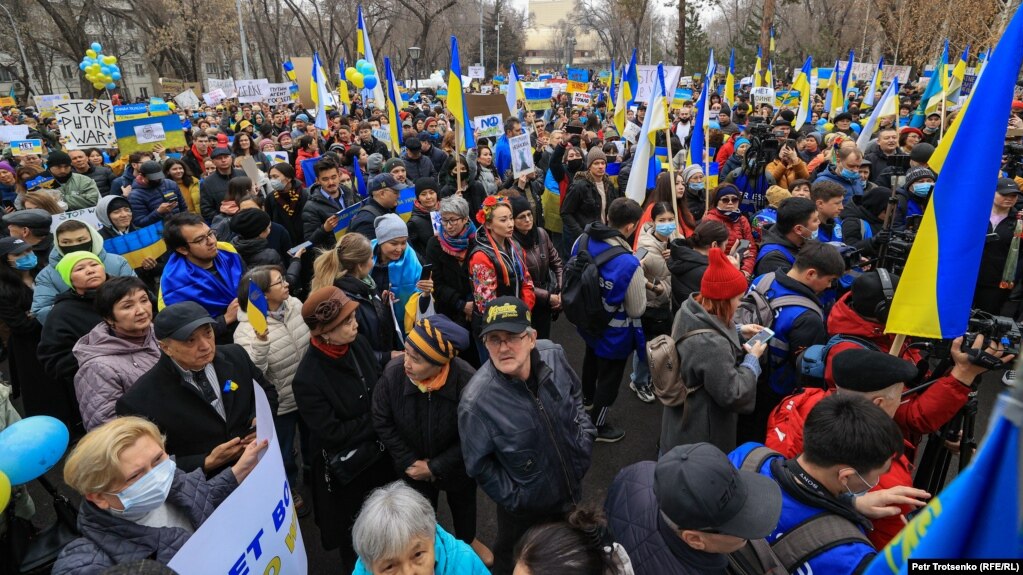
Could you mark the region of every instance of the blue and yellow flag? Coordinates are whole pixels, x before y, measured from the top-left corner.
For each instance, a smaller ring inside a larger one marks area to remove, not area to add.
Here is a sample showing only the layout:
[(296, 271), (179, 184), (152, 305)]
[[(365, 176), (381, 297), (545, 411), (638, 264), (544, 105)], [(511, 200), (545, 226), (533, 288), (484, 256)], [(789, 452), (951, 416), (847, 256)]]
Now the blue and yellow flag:
[[(702, 84), (701, 94), (697, 103), (697, 112), (694, 122), (687, 157), (686, 165), (703, 165), (705, 161), (706, 148), (706, 131), (710, 119), (709, 106), (710, 83), (709, 78), (713, 75), (715, 66), (713, 56), (713, 50), (711, 50), (704, 82)], [(711, 157), (710, 163), (715, 163)]]
[(911, 127), (922, 128), (927, 116), (933, 113), (940, 113), (941, 103), (944, 97), (944, 90), (947, 84), (948, 43), (946, 39), (943, 48), (917, 108), (912, 114), (910, 121)]
[(966, 332), (976, 282), (963, 280), (977, 277), (989, 223), (990, 209), (1002, 161), (1001, 154), (992, 149), (992, 142), (1004, 142), (1005, 120), (1010, 109), (1016, 80), (1023, 58), (1023, 11), (1018, 11), (989, 59), (988, 70), (978, 78), (969, 98), (931, 156), (929, 166), (939, 174), (895, 295), (886, 329), (887, 332), (929, 338), (955, 338)]
[(348, 84), (345, 78), (345, 69), (344, 60), (342, 57), (339, 61), (339, 88), (338, 86), (341, 114), (347, 114), (352, 102), (349, 92)]
[(729, 63), (724, 88), (724, 100), (732, 107), (735, 103), (734, 95), (735, 85), (735, 78), (734, 74), (735, 60), (735, 52), (733, 47), (730, 53)]
[(776, 49), (775, 32), (775, 28), (773, 25), (770, 27), (769, 48), (769, 54), (773, 54)]
[(390, 59), (386, 56), (384, 59), (387, 84), (386, 103), (386, 107), (388, 119), (388, 127), (390, 138), (388, 143), (391, 150), (395, 156), (399, 155), (403, 140), (402, 127), (401, 120), (398, 114), (403, 105), (399, 88), (391, 66)]
[(318, 55), (318, 52), (314, 52), (310, 81), (311, 95), (316, 108), (316, 116), (313, 123), (319, 130), (324, 131), (328, 129), (328, 121), (326, 110), (328, 100), (327, 89), (327, 80), (324, 69)]
[(884, 57), (881, 55), (876, 70), (872, 79), (866, 88), (863, 101), (863, 107), (874, 107), (876, 96), (876, 92), (879, 91), (883, 78), (883, 73)]
[(759, 45), (757, 48), (757, 53), (754, 67), (752, 75), (753, 87), (762, 87), (765, 85), (762, 77), (762, 49)]
[(360, 197), (364, 198), (368, 197), (368, 191), (366, 178), (362, 171), (358, 161), (353, 161), (352, 170), (354, 178), (356, 182), (356, 190)]
[[(812, 66), (812, 57), (808, 57), (805, 62), (802, 68), (798, 73), (792, 85), (793, 90), (800, 91), (799, 107), (792, 123), (793, 127), (798, 130), (805, 124), (809, 117), (811, 106), (811, 102), (812, 96), (810, 88), (810, 77)], [(837, 83), (838, 78), (832, 78), (832, 84)]]
[(133, 269), (141, 268), (143, 260), (149, 258), (156, 259), (162, 256), (167, 250), (162, 234), (164, 225), (162, 221), (127, 234), (104, 240), (103, 248), (109, 253), (119, 255), (126, 259)]
[(947, 105), (954, 105), (958, 104), (959, 99), (969, 56), (970, 47), (968, 43), (959, 60), (953, 70), (952, 70), (945, 96)]
[(638, 91), (638, 73), (636, 61), (636, 50), (634, 49), (629, 65), (626, 69), (619, 86), (617, 97), (615, 101), (614, 122), (619, 134), (623, 134), (626, 126), (628, 105), (629, 107)]
[(616, 83), (616, 75), (615, 62), (613, 57), (611, 60), (610, 74), (609, 95), (610, 100), (612, 107), (616, 100), (616, 92), (617, 88)]
[[(853, 50), (849, 51), (847, 64), (842, 76), (841, 83), (841, 89), (843, 100), (843, 112), (844, 110), (844, 100), (849, 91), (849, 86), (852, 75), (852, 70), (855, 56)], [(836, 70), (837, 72), (837, 65)]]
[(658, 156), (658, 150), (663, 150), (664, 159), (671, 160), (667, 157), (667, 149), (656, 147), (656, 136), (658, 132), (669, 129), (667, 114), (669, 102), (666, 91), (663, 68), (663, 64), (659, 64), (653, 91), (637, 143), (630, 176), (625, 194), (629, 198), (641, 204), (646, 200), (648, 190), (656, 185), (656, 177), (662, 170), (662, 161)]
[(829, 118), (833, 118), (844, 110), (844, 94), (842, 90), (838, 76), (839, 65), (839, 61), (836, 59), (828, 84), (828, 88), (824, 104), (824, 108)]
[[(362, 4), (359, 4), (357, 12), (357, 35), (356, 33), (358, 55), (369, 62), (373, 67), (375, 72), (377, 71), (367, 26), (363, 14)], [(385, 98), (382, 88), (382, 82), (378, 81), (375, 87), (371, 90), (373, 99), (377, 106), (382, 106)]]
[(768, 61), (766, 70), (764, 74), (764, 85), (767, 87), (774, 88), (773, 73), (773, 59), (769, 59)]
[(268, 318), (268, 304), (265, 295), (255, 281), (250, 281), (248, 289), (248, 303), (246, 308), (246, 312), (248, 319), (256, 334), (265, 334), (268, 329), (267, 316)]
[(452, 113), (456, 122), (458, 132), (463, 136), (457, 139), (459, 152), (464, 152), (468, 149), (476, 146), (474, 132), (463, 97), (464, 89), (462, 81), (458, 43), (456, 36), (451, 36), (451, 63), (447, 85), (448, 90), (447, 101), (447, 107)]

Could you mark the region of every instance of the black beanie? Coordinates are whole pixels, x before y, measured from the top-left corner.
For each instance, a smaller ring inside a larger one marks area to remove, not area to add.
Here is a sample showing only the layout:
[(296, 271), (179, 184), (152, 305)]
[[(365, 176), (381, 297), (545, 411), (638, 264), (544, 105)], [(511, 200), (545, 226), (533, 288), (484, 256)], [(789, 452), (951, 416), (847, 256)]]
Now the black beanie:
[[(852, 285), (848, 304), (860, 316), (876, 319), (883, 324), (887, 321), (887, 312), (883, 313), (884, 317), (877, 317), (877, 305), (886, 299), (878, 271), (871, 271), (864, 273), (855, 279)], [(889, 274), (891, 281), (893, 294), (899, 283), (899, 275)]]
[(916, 366), (912, 363), (884, 352), (864, 349), (848, 349), (836, 353), (832, 360), (832, 373), (836, 386), (842, 389), (867, 393), (879, 391), (898, 383), (911, 381), (919, 374)]
[(71, 161), (70, 156), (66, 153), (60, 150), (56, 150), (49, 153), (47, 157), (47, 167), (60, 166), (71, 166)]
[(869, 190), (862, 195), (854, 198), (857, 204), (869, 213), (876, 216), (883, 213), (887, 206), (889, 198), (891, 197), (891, 189), (879, 186)]
[(249, 208), (237, 212), (230, 220), (230, 230), (244, 239), (251, 239), (256, 237), (264, 231), (270, 226), (271, 222), (270, 216), (264, 211), (258, 208)]
[(533, 210), (527, 199), (519, 194), (519, 196), (511, 197), (510, 202), (513, 213), (513, 218), (524, 212)]
[(437, 180), (432, 177), (422, 177), (415, 179), (415, 194), (417, 198), (423, 191), (432, 190), (439, 195), (439, 186)]
[(110, 213), (118, 209), (125, 207), (130, 207), (130, 203), (127, 199), (122, 196), (115, 196), (107, 203), (105, 216), (109, 217)]

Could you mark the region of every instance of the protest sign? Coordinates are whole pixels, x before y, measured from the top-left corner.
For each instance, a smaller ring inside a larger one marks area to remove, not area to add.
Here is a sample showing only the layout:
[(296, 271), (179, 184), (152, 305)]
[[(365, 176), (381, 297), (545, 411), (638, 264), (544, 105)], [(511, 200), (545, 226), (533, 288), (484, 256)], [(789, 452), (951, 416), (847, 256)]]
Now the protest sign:
[(508, 140), (512, 160), (513, 176), (518, 178), (525, 174), (531, 173), (535, 170), (532, 155), (530, 137), (528, 133), (523, 133)]
[(157, 116), (170, 114), (170, 108), (168, 103), (162, 98), (154, 97), (149, 100), (149, 110), (150, 116)]
[(502, 118), (508, 117), (509, 111), (505, 97), (499, 94), (484, 95), (474, 94), (465, 94), (464, 97), (465, 104), (470, 117), (472, 118), (496, 114), (501, 114)]
[(639, 135), (641, 131), (641, 127), (635, 123), (627, 121), (625, 128), (621, 136), (627, 141), (633, 144), (635, 144)]
[(134, 133), (139, 144), (148, 144), (166, 141), (166, 135), (162, 125), (157, 122), (134, 126)]
[(28, 135), (28, 126), (23, 124), (17, 125), (8, 125), (0, 126), (0, 143), (8, 143), (13, 141), (26, 139)]
[(240, 382), (240, 385), (253, 385), (256, 408), (256, 441), (268, 440), (269, 444), (259, 456), (259, 461), (247, 477), (185, 543), (167, 565), (177, 573), (220, 573), (236, 575), (257, 574), (307, 573), (308, 563), (304, 543), (283, 463), (278, 439), (273, 427), (273, 412), (261, 387), (254, 382)]
[(548, 109), (552, 106), (550, 100), (553, 95), (553, 89), (548, 87), (524, 87), (524, 93), (526, 100), (526, 109), (536, 111)]
[[(291, 59), (297, 78), (311, 78), (313, 62), (311, 57), (293, 57)], [(313, 101), (311, 93), (311, 82), (307, 80), (297, 82), (299, 89), (299, 95), (300, 101), (306, 105), (312, 105)]]
[[(136, 151), (151, 151), (157, 143), (168, 149), (186, 146), (185, 137), (180, 119), (175, 113), (159, 116), (149, 117), (115, 122), (114, 129), (119, 149), (121, 154), (129, 154)], [(136, 131), (136, 127), (146, 127), (150, 127), (141, 131), (144, 142), (140, 142)], [(156, 140), (151, 139), (157, 137), (160, 130), (163, 134), (163, 140)], [(153, 126), (159, 124), (159, 129)]]
[(171, 78), (159, 78), (158, 81), (161, 88), (159, 92), (167, 97), (180, 93), (186, 90), (191, 90), (195, 93), (202, 92), (202, 87), (201, 83), (195, 82), (189, 82), (184, 80)]
[(797, 90), (791, 90), (785, 91), (784, 90), (775, 92), (774, 107), (793, 106), (799, 106), (800, 92)]
[(112, 106), (110, 100), (71, 100), (57, 104), (54, 108), (61, 136), (66, 138), (65, 146), (66, 150), (79, 150), (94, 147), (102, 148), (113, 147), (115, 140), (113, 122)]
[(578, 92), (578, 93), (573, 94), (572, 104), (576, 106), (589, 106), (591, 101), (591, 96), (587, 93)]
[(64, 222), (73, 219), (82, 221), (92, 226), (97, 230), (103, 227), (97, 217), (95, 211), (96, 207), (91, 207), (78, 210), (69, 211), (62, 213), (53, 215), (51, 219), (51, 233), (55, 233), (58, 226)]
[(390, 130), (386, 128), (378, 128), (372, 130), (372, 134), (377, 140), (389, 142), (391, 138)]
[(265, 102), (271, 105), (281, 105), (290, 103), (291, 99), (290, 91), (291, 87), (291, 83), (274, 83), (268, 85), (269, 91)]
[(10, 142), (10, 144), (12, 155), (16, 157), (31, 154), (42, 155), (42, 139), (26, 139), (24, 140), (14, 140)]
[(773, 88), (769, 87), (755, 87), (751, 89), (751, 94), (754, 105), (759, 106), (763, 104), (774, 105), (775, 99), (775, 93)]
[(689, 88), (676, 88), (674, 92), (672, 103), (671, 107), (675, 109), (681, 109), (686, 102), (693, 102), (693, 90)]
[(162, 234), (163, 230), (163, 222), (161, 221), (144, 228), (122, 235), (104, 240), (104, 250), (112, 254), (119, 255), (125, 258), (133, 269), (141, 267), (145, 259), (156, 259), (162, 256), (167, 250)]
[(263, 152), (268, 158), (272, 164), (283, 163), (289, 163), (289, 155), (287, 151), (273, 151), (269, 152)]
[(473, 124), (474, 128), (478, 133), (477, 137), (483, 138), (490, 137), (497, 137), (503, 134), (503, 122), (501, 114), (491, 114), (489, 115), (473, 117)]
[(231, 98), (235, 98), (237, 94), (234, 79), (230, 78), (224, 79), (208, 78), (207, 82), (210, 92), (214, 92), (218, 89), (222, 90), (225, 99)]
[(479, 88), (481, 89), (480, 90), (481, 94), (491, 94), (493, 89), (493, 85), (484, 85)]
[[(649, 102), (657, 79), (657, 65), (637, 65), (637, 73), (639, 81), (637, 93), (634, 99), (637, 102)], [(672, 94), (679, 84), (679, 80), (681, 76), (681, 67), (675, 66), (664, 66), (664, 74), (665, 88), (668, 94)]]
[(133, 104), (113, 106), (114, 121), (129, 120), (148, 117), (149, 113), (148, 105), (145, 103), (137, 103)]
[(587, 69), (582, 69), (568, 68), (566, 76), (570, 82), (579, 82), (584, 83), (589, 82), (589, 73)]
[(33, 97), (36, 107), (40, 113), (45, 113), (52, 112), (56, 104), (65, 102), (71, 99), (69, 94), (53, 94), (51, 95), (37, 95)]
[(468, 77), (472, 79), (485, 79), (485, 68), (482, 66), (468, 66)]
[(578, 93), (587, 92), (588, 88), (588, 84), (583, 82), (579, 82), (569, 81), (566, 86), (566, 91), (569, 93)]
[(190, 110), (199, 108), (200, 104), (200, 100), (191, 89), (187, 89), (174, 97), (175, 103), (181, 108)]
[[(895, 77), (899, 78), (900, 85), (909, 83), (911, 74), (912, 66), (898, 66), (885, 63), (882, 72), (883, 82), (890, 83)], [(877, 62), (854, 62), (853, 67), (851, 72), (853, 81), (871, 81), (876, 73), (877, 66)], [(840, 60), (838, 64), (840, 70), (844, 71), (847, 66), (848, 61)]]
[(267, 79), (256, 79), (254, 80), (237, 80), (235, 83), (237, 91), (237, 95), (239, 103), (247, 103), (264, 102), (270, 93), (269, 83)]
[(203, 94), (203, 99), (207, 106), (215, 106), (225, 99), (225, 92), (219, 88)]
[(16, 100), (12, 97), (8, 96), (2, 96), (0, 99), (0, 107), (13, 107), (17, 104)]

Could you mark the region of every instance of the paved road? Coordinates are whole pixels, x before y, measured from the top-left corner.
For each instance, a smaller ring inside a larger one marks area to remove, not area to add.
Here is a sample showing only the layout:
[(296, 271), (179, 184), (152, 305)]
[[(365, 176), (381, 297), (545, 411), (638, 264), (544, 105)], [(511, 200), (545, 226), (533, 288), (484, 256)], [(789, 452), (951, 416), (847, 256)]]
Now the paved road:
[[(584, 496), (586, 504), (601, 505), (611, 482), (620, 469), (634, 462), (656, 458), (661, 416), (660, 403), (649, 404), (641, 403), (628, 388), (628, 373), (623, 380), (619, 397), (611, 413), (610, 422), (627, 432), (624, 440), (615, 444), (597, 443), (594, 448), (591, 468), (584, 480)], [(313, 575), (337, 575), (339, 562), (337, 553), (324, 551), (320, 546), (318, 531), (311, 514), (300, 523), (306, 545), (310, 567), (309, 573)], [(564, 346), (570, 362), (577, 371), (581, 370), (584, 346), (571, 325), (563, 318), (553, 326), (552, 339)], [(987, 376), (981, 389), (976, 427), (978, 438), (983, 435), (996, 395), (1004, 388), (998, 381), (1002, 373)], [(490, 545), (496, 537), (496, 527), (494, 505), (486, 496), (478, 492), (478, 538)], [(34, 483), (32, 489), (39, 511), (36, 520), (37, 524), (47, 524), (53, 521), (52, 505), (39, 487)], [(62, 483), (58, 467), (48, 474), (49, 479), (60, 485), (60, 489), (77, 503), (79, 499)], [(447, 529), (452, 525), (442, 496), (439, 513), (440, 521)]]

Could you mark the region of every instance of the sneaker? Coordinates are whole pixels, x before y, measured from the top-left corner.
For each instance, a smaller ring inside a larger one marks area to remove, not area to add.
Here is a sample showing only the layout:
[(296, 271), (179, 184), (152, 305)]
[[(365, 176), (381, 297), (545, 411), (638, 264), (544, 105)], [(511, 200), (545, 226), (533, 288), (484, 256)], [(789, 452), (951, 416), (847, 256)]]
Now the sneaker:
[(296, 513), (299, 519), (305, 518), (311, 512), (311, 508), (305, 505), (302, 497), (296, 490), (292, 490), (291, 494)]
[(638, 398), (645, 403), (653, 403), (656, 399), (650, 386), (637, 387), (635, 382), (630, 382), (629, 387), (633, 392), (635, 392)]
[(1002, 377), (1002, 383), (1007, 386), (1012, 387), (1016, 387), (1016, 370), (1009, 369), (1005, 371)]
[(623, 439), (625, 435), (624, 431), (615, 428), (609, 424), (607, 424), (598, 427), (596, 440), (597, 442), (612, 443), (617, 442)]

